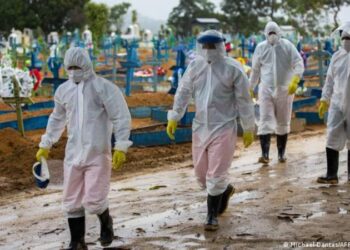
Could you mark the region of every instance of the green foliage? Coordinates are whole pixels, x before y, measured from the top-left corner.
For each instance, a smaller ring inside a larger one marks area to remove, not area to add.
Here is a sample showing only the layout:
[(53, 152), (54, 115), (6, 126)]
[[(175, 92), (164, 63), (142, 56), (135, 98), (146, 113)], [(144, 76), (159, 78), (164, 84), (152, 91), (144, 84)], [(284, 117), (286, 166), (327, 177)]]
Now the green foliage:
[(288, 18), (288, 23), (292, 25), (303, 35), (315, 33), (319, 32), (319, 30), (315, 29), (320, 19), (323, 14), (323, 5), (322, 1), (317, 1), (311, 0), (313, 1), (297, 0), (286, 0), (283, 4), (283, 9), (286, 13)]
[[(179, 5), (173, 9), (168, 18), (168, 25), (172, 26), (178, 35), (189, 35), (192, 22), (195, 18), (202, 17), (214, 17), (221, 21), (221, 28), (224, 32), (237, 33), (248, 35), (262, 30), (268, 20), (273, 20), (282, 25), (292, 25), (302, 34), (322, 34), (328, 32), (331, 27), (333, 29), (338, 26), (338, 14), (342, 7), (350, 4), (350, 0), (222, 0), (220, 5), (221, 9), (221, 13), (215, 12), (215, 6), (207, 0), (180, 0)], [(334, 18), (334, 26), (325, 25), (324, 27), (320, 27), (323, 23), (321, 19), (327, 20), (329, 14), (333, 14)]]
[(116, 26), (118, 34), (119, 32), (120, 34), (123, 24), (123, 17), (127, 12), (129, 8), (132, 5), (129, 3), (123, 2), (123, 3), (115, 5), (110, 9), (109, 22), (110, 25), (114, 24)]
[(84, 12), (86, 18), (87, 24), (88, 24), (90, 29), (93, 34), (93, 40), (99, 42), (103, 35), (107, 30), (107, 28), (109, 16), (109, 11), (108, 7), (104, 4), (99, 4), (91, 2), (85, 5)]
[(90, 0), (13, 0), (7, 1), (3, 0), (0, 5), (0, 30), (6, 34), (10, 32), (13, 27), (17, 29), (30, 28), (35, 29), (39, 27), (47, 34), (52, 31), (60, 31), (67, 28), (76, 27), (84, 23), (84, 17), (82, 13), (83, 6)]
[(226, 16), (226, 22), (231, 24), (230, 31), (234, 33), (242, 33), (246, 35), (256, 32), (262, 29), (263, 25), (259, 18), (264, 17), (273, 16), (275, 6), (274, 1), (262, 0), (253, 0), (251, 1), (247, 0), (243, 1), (239, 0), (224, 0), (221, 5), (222, 10)]
[(1, 31), (8, 35), (13, 27), (17, 28), (22, 29), (26, 27), (33, 28), (37, 27), (40, 23), (39, 17), (35, 14), (33, 6), (27, 1), (19, 0), (13, 0), (9, 1), (1, 1), (0, 8), (0, 31)]
[(180, 35), (191, 35), (191, 26), (194, 19), (199, 17), (204, 18), (216, 17), (215, 8), (215, 4), (214, 4), (208, 0), (180, 0), (179, 5), (173, 9), (169, 16), (168, 21), (168, 25)]
[(337, 27), (339, 26), (338, 21), (338, 15), (340, 11), (342, 6), (349, 5), (350, 5), (350, 0), (322, 0), (323, 3), (325, 8), (326, 9), (332, 13), (333, 15), (334, 26)]
[(136, 24), (137, 22), (137, 11), (136, 10), (132, 10), (132, 24)]

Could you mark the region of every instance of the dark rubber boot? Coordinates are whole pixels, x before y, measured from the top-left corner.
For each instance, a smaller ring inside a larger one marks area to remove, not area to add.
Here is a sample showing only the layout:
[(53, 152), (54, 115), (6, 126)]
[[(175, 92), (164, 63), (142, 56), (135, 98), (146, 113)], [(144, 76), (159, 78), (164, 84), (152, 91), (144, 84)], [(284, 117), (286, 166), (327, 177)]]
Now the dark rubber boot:
[(112, 218), (109, 214), (109, 209), (107, 208), (102, 214), (98, 215), (99, 221), (100, 219), (101, 228), (100, 235), (100, 239), (99, 239), (102, 246), (107, 246), (111, 244), (113, 240), (114, 235), (113, 228), (113, 222)]
[(217, 215), (218, 217), (218, 212), (220, 204), (221, 204), (222, 194), (216, 196), (212, 196), (208, 194), (207, 200), (208, 212), (205, 226), (205, 230), (208, 231), (216, 231), (219, 227), (218, 220)]
[(221, 203), (219, 209), (218, 214), (220, 215), (225, 212), (226, 208), (227, 209), (230, 197), (234, 194), (235, 190), (235, 188), (230, 184), (229, 183), (226, 189), (222, 195)]
[(278, 160), (280, 163), (284, 163), (287, 160), (285, 156), (286, 144), (287, 144), (288, 134), (284, 134), (286, 135), (277, 135), (277, 142), (278, 156)]
[(68, 222), (71, 236), (71, 239), (70, 244), (68, 250), (86, 250), (88, 249), (84, 239), (85, 233), (85, 217), (81, 217), (77, 218), (68, 218)]
[(262, 156), (260, 157), (258, 161), (259, 163), (268, 164), (270, 160), (269, 157), (269, 153), (271, 138), (271, 134), (267, 134), (265, 135), (261, 135), (259, 136), (261, 147), (262, 152)]
[(326, 176), (319, 177), (317, 180), (318, 183), (331, 184), (338, 184), (338, 179), (337, 175), (339, 163), (339, 152), (335, 150), (328, 148), (326, 148), (327, 162), (327, 172)]

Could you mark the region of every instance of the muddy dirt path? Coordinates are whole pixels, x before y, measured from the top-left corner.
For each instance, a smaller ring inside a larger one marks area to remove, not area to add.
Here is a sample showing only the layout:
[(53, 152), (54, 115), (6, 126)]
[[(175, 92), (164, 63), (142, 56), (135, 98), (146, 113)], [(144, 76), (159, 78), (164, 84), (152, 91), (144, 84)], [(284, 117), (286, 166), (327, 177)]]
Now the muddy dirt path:
[[(346, 241), (350, 239), (350, 229), (348, 225), (350, 202), (350, 186), (347, 182), (346, 161), (346, 152), (342, 152), (340, 158), (340, 182), (339, 186), (319, 185), (314, 181), (318, 176), (325, 173), (325, 156), (324, 152), (325, 136), (323, 129), (291, 136), (288, 147), (288, 163), (278, 165), (274, 139), (271, 153), (273, 160), (269, 167), (264, 167), (256, 163), (259, 153), (259, 145), (257, 141), (249, 149), (238, 149), (230, 171), (230, 178), (237, 190), (226, 213), (220, 217), (220, 228), (217, 232), (207, 233), (201, 228), (206, 216), (206, 194), (197, 186), (190, 161), (175, 164), (169, 163), (170, 169), (149, 173), (145, 172), (140, 175), (117, 181), (111, 184), (110, 201), (110, 209), (114, 220), (115, 240), (111, 249), (245, 249), (249, 248), (268, 249), (282, 249), (284, 242), (310, 242), (314, 241), (327, 242)], [(69, 239), (67, 226), (61, 210), (60, 192), (53, 193), (15, 201), (8, 200), (8, 204), (0, 205), (0, 249), (59, 249), (68, 244)], [(89, 244), (89, 249), (102, 249), (97, 242), (99, 231), (97, 216), (88, 215), (86, 240)], [(242, 148), (242, 142), (238, 146)]]

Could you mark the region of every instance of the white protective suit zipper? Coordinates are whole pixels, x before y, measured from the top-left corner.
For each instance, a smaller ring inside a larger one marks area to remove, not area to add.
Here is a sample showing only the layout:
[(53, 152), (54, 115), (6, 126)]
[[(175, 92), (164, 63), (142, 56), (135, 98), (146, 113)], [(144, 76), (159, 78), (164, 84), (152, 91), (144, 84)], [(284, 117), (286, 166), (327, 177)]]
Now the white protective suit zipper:
[(275, 46), (277, 45), (273, 45), (272, 47), (273, 67), (273, 73), (274, 87), (276, 90), (277, 86), (277, 70), (276, 66), (277, 67), (276, 57)]
[(212, 88), (212, 62), (210, 63), (208, 62), (209, 69), (207, 75), (207, 81), (206, 83), (209, 89), (208, 88), (207, 94), (208, 92), (206, 99), (206, 105), (205, 103), (206, 109), (206, 120), (205, 118), (206, 123), (205, 126), (208, 126), (209, 122), (208, 113), (208, 107), (209, 103), (210, 95)]
[(77, 85), (77, 116), (78, 132), (78, 136), (79, 152), (78, 163), (80, 164), (83, 153), (82, 132), (83, 123), (84, 109), (84, 101), (83, 90), (84, 82), (82, 82)]
[(347, 79), (344, 84), (346, 84), (345, 88), (345, 92), (343, 97), (342, 110), (344, 114), (348, 115), (350, 111), (348, 103), (348, 101), (350, 97), (350, 68), (349, 70), (350, 64), (350, 53), (348, 53), (347, 58), (347, 63), (346, 61), (347, 69)]

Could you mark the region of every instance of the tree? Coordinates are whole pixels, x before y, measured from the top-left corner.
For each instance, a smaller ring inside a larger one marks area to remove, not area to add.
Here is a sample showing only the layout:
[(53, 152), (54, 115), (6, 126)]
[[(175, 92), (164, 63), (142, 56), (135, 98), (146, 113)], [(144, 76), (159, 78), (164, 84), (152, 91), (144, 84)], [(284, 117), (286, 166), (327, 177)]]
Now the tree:
[(216, 13), (215, 12), (215, 4), (214, 4), (208, 0), (180, 0), (179, 5), (173, 9), (169, 15), (168, 22), (168, 26), (172, 27), (173, 31), (174, 29), (178, 35), (191, 35), (191, 29), (192, 23), (195, 18), (204, 17), (202, 18), (215, 17)]
[(35, 29), (40, 26), (44, 33), (47, 34), (52, 31), (61, 31), (67, 28), (81, 26), (79, 25), (84, 24), (83, 15), (78, 14), (82, 13), (83, 6), (90, 0), (18, 0), (13, 0), (9, 1), (1, 1), (0, 8), (0, 30), (7, 34), (8, 34), (13, 27), (17, 29), (30, 28)]
[(114, 24), (116, 26), (118, 34), (119, 32), (120, 34), (123, 24), (123, 17), (127, 12), (129, 8), (132, 5), (129, 3), (123, 2), (123, 3), (115, 5), (110, 9), (109, 22), (110, 25)]
[(93, 35), (94, 42), (99, 42), (103, 35), (107, 30), (108, 21), (109, 15), (109, 11), (108, 7), (104, 4), (97, 4), (92, 2), (85, 5), (84, 12), (86, 19), (88, 25)]
[(10, 1), (2, 1), (0, 5), (0, 31), (6, 35), (10, 35), (9, 34), (12, 28), (20, 29), (27, 28), (36, 28), (40, 23), (40, 18), (35, 12), (31, 5), (28, 1), (18, 0), (12, 0)]
[(294, 0), (287, 0), (283, 2), (283, 10), (286, 14), (288, 18), (288, 23), (294, 27), (303, 35), (317, 32), (318, 34), (321, 30), (316, 28), (319, 24), (320, 20), (323, 16), (324, 12), (324, 5), (323, 1), (316, 1)]
[(39, 25), (46, 34), (52, 31), (62, 31), (62, 30), (74, 27), (80, 27), (84, 22), (84, 17), (78, 13), (82, 13), (85, 5), (90, 0), (44, 0), (27, 0), (31, 8), (36, 14), (39, 17), (40, 21)]
[(138, 20), (137, 15), (137, 11), (136, 10), (132, 10), (132, 24), (136, 24), (137, 22), (137, 18)]
[(231, 32), (236, 33), (242, 33), (248, 35), (259, 31), (263, 29), (264, 23), (261, 19), (265, 19), (268, 17), (271, 19), (276, 19), (275, 14), (281, 6), (281, 2), (274, 0), (224, 0), (221, 4), (221, 8), (226, 17), (222, 20), (226, 23), (226, 26)]
[(338, 15), (341, 9), (341, 7), (345, 6), (350, 4), (350, 0), (325, 0), (321, 1), (324, 3), (326, 9), (332, 13), (333, 13), (333, 16), (334, 26), (337, 27), (339, 26), (338, 21)]

